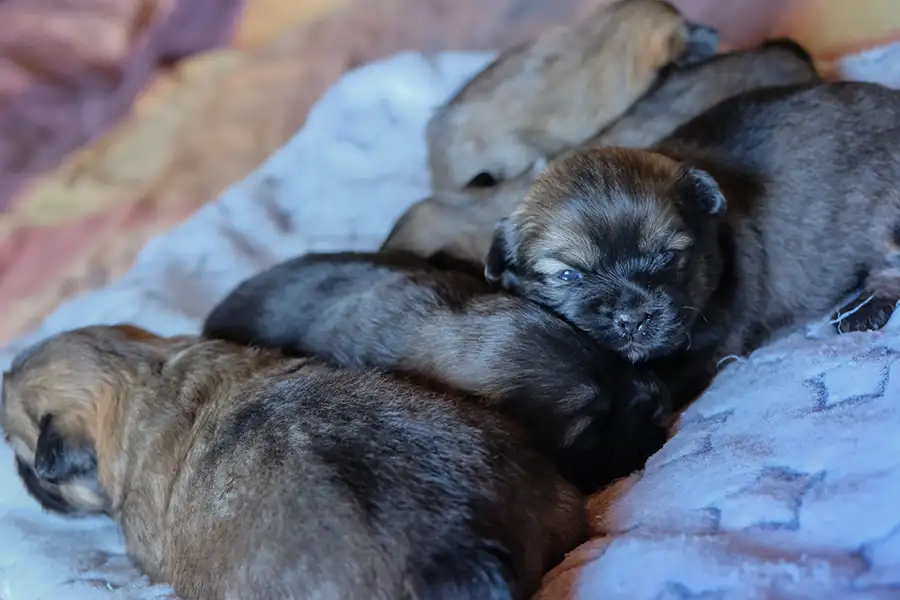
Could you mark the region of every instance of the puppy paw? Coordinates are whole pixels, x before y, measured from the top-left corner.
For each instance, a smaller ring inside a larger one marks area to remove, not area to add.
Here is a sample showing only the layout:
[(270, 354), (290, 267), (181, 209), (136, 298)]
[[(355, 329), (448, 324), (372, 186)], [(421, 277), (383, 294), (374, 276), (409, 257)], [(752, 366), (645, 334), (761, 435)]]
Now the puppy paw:
[(859, 331), (871, 331), (880, 329), (885, 326), (892, 315), (899, 299), (897, 299), (861, 294), (845, 305), (832, 316), (832, 322), (839, 333), (847, 333)]

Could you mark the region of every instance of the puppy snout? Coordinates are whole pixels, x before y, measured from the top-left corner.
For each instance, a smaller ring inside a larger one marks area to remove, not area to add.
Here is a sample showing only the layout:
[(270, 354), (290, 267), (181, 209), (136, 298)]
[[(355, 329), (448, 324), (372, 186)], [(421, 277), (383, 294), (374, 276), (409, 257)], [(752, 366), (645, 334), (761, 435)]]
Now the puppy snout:
[(632, 337), (642, 330), (646, 324), (650, 316), (648, 312), (641, 310), (633, 311), (620, 311), (615, 314), (614, 319), (614, 323), (617, 333), (626, 337)]

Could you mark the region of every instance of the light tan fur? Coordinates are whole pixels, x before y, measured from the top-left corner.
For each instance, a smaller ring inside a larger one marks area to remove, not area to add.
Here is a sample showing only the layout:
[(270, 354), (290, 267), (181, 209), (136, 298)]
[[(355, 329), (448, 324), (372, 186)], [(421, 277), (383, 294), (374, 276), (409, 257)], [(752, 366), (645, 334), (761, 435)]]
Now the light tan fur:
[(434, 190), (461, 190), (483, 172), (496, 181), (511, 179), (527, 171), (537, 161), (550, 158), (564, 150), (582, 144), (621, 115), (651, 87), (661, 69), (676, 60), (690, 62), (705, 59), (715, 51), (715, 32), (686, 21), (672, 6), (661, 0), (623, 0), (603, 5), (572, 26), (552, 29), (532, 42), (507, 51), (473, 79), (434, 115), (427, 128), (429, 162)]
[(533, 593), (543, 573), (586, 535), (583, 497), (560, 478), (546, 459), (530, 449), (523, 431), (504, 418), (461, 397), (433, 392), (373, 371), (342, 371), (311, 359), (287, 359), (277, 353), (195, 338), (159, 338), (136, 328), (96, 326), (60, 334), (21, 354), (4, 378), (0, 420), (27, 488), (44, 506), (76, 513), (105, 512), (118, 521), (131, 556), (153, 581), (171, 584), (184, 600), (258, 600), (274, 598), (321, 600), (451, 598), (524, 598)]
[(513, 210), (524, 197), (535, 177), (544, 165), (541, 161), (534, 169), (493, 187), (473, 189), (458, 192), (438, 191), (431, 196), (412, 205), (398, 220), (382, 245), (381, 251), (404, 251), (428, 258), (440, 253), (478, 265), (482, 263), (489, 249), (495, 224)]

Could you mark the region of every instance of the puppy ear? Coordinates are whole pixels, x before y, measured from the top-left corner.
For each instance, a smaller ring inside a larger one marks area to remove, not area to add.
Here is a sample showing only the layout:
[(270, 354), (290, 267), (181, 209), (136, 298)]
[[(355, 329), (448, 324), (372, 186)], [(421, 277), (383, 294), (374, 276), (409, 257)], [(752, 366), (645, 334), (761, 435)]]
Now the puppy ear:
[(96, 456), (94, 450), (85, 443), (64, 439), (55, 424), (51, 414), (44, 414), (40, 421), (39, 432), (35, 454), (34, 470), (38, 477), (52, 483), (64, 483), (77, 477), (87, 475), (93, 472), (96, 467)]
[(491, 245), (485, 260), (484, 279), (490, 283), (498, 283), (505, 288), (515, 286), (517, 280), (514, 274), (515, 269), (512, 254), (510, 250), (510, 224), (507, 217), (499, 221), (495, 227)]
[(675, 193), (680, 204), (684, 207), (700, 211), (706, 214), (714, 216), (723, 214), (727, 208), (727, 201), (714, 178), (707, 172), (700, 169), (685, 166), (681, 170), (675, 183)]

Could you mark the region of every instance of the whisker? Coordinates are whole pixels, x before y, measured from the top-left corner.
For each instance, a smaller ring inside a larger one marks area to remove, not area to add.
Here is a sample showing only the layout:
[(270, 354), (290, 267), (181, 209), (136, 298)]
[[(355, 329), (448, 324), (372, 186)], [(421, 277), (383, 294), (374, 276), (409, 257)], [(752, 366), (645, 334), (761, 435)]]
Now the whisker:
[(686, 305), (679, 308), (681, 308), (690, 310), (694, 311), (699, 314), (702, 319), (707, 323), (709, 323), (708, 319), (705, 316), (700, 310), (692, 306), (688, 306)]

